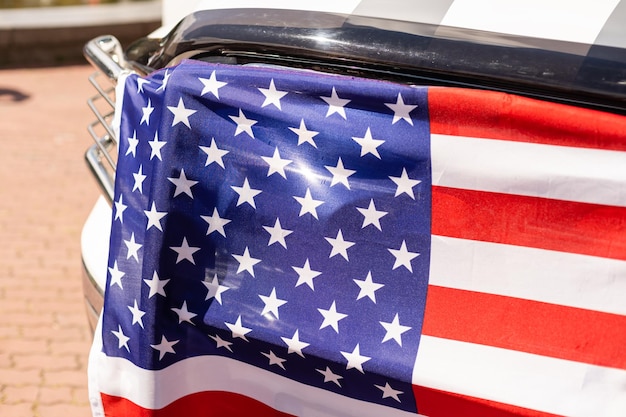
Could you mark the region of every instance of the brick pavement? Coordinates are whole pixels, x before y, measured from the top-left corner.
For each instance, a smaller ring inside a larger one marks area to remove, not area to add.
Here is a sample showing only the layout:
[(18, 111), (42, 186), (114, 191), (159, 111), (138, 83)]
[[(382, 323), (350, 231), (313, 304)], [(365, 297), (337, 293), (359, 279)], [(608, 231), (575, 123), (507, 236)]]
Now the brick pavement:
[(83, 161), (83, 152), (90, 143), (85, 126), (93, 119), (84, 101), (94, 93), (86, 78), (92, 71), (88, 65), (40, 69), (0, 70), (0, 417), (85, 417), (90, 415), (86, 387), (86, 361), (91, 337), (89, 333), (82, 296), (79, 239), (82, 224), (98, 194), (98, 190)]

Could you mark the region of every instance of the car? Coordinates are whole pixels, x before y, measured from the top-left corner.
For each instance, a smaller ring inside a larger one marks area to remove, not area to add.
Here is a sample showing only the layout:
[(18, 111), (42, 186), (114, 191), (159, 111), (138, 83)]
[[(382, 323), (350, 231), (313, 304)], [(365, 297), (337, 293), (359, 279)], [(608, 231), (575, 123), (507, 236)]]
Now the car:
[[(280, 2), (198, 2), (193, 10), (164, 1), (164, 28), (123, 48), (113, 36), (98, 37), (85, 45), (85, 56), (98, 72), (90, 79), (98, 93), (88, 102), (97, 118), (88, 128), (94, 141), (85, 158), (102, 191), (84, 226), (81, 241), (84, 292), (89, 322), (95, 336), (90, 361), (91, 397), (95, 413), (145, 412), (151, 410), (202, 415), (242, 415), (280, 412), (292, 415), (516, 415), (615, 416), (626, 414), (625, 315), (626, 195), (623, 191), (626, 142), (626, 4), (607, 1), (564, 9), (539, 4), (542, 15), (511, 1), (505, 6), (459, 0), (417, 8), (412, 2), (325, 2), (297, 6)], [(258, 219), (253, 178), (279, 180), (297, 174), (312, 184), (285, 197), (287, 185), (263, 189), (272, 210), (298, 207), (293, 219), (319, 220), (313, 185), (328, 187), (327, 201), (339, 201), (337, 190), (352, 192), (326, 215), (320, 250), (303, 237), (297, 261), (284, 252), (297, 235), (277, 217)], [(394, 314), (374, 321), (374, 330), (363, 331), (381, 350), (338, 331), (345, 317), (373, 315), (377, 291), (386, 286)], [(146, 151), (144, 164), (163, 162), (163, 182), (144, 195), (136, 176), (145, 178), (144, 166), (126, 165), (142, 140)], [(270, 111), (282, 112), (281, 101), (288, 93), (322, 109), (315, 130), (302, 110), (264, 122)], [(207, 160), (197, 168), (182, 163), (183, 143), (165, 164), (160, 149), (173, 139), (201, 144), (193, 149)], [(323, 273), (310, 265), (321, 257), (330, 259), (327, 274), (345, 279), (331, 285), (336, 297), (316, 300), (314, 278)], [(348, 139), (340, 148), (360, 150), (350, 162), (325, 148), (308, 170), (302, 167), (319, 144), (312, 137), (321, 133), (330, 142)], [(379, 165), (384, 135), (406, 138), (408, 129), (419, 129), (428, 146), (407, 141), (387, 151), (396, 165)], [(198, 303), (208, 303), (200, 312), (189, 298), (165, 298), (165, 290), (196, 274)], [(207, 195), (232, 194), (230, 199), (191, 204), (205, 215), (187, 219), (194, 186), (208, 188)], [(287, 298), (277, 284), (261, 291), (257, 284), (297, 278), (298, 301)], [(254, 244), (263, 237), (270, 265), (255, 275)], [(283, 305), (298, 305), (293, 313), (320, 331), (320, 340), (293, 322)], [(205, 105), (212, 110), (203, 115), (205, 133), (193, 136), (189, 119)], [(191, 108), (186, 86), (171, 86), (185, 77), (204, 87)], [(191, 236), (211, 240), (211, 253), (199, 260)], [(174, 324), (143, 320), (149, 302)], [(346, 232), (371, 231), (362, 256), (350, 247), (362, 244)], [(376, 130), (364, 115), (369, 112), (388, 117), (387, 127)], [(121, 213), (136, 211), (146, 226), (125, 226)], [(147, 244), (152, 227), (178, 241)], [(221, 301), (247, 286), (254, 286), (227, 310)], [(353, 277), (334, 261), (349, 261), (349, 253), (361, 274)], [(239, 95), (228, 96), (219, 89), (236, 79), (240, 73)], [(229, 154), (239, 171), (226, 175), (222, 156)], [(158, 99), (161, 104), (160, 126), (149, 126)], [(337, 123), (349, 120), (345, 105), (360, 121), (350, 128)], [(227, 146), (221, 142), (224, 128), (235, 130)], [(142, 256), (134, 232), (146, 232)], [(271, 128), (289, 120), (283, 131), (290, 143)], [(337, 230), (350, 213), (360, 220)], [(386, 226), (394, 231), (384, 239), (376, 234)], [(123, 286), (134, 294), (121, 302)], [(165, 334), (176, 323), (186, 330)], [(164, 247), (148, 256), (148, 245)], [(376, 107), (374, 101), (399, 90)], [(204, 332), (205, 351), (195, 332)], [(400, 201), (392, 208), (382, 197)], [(159, 211), (155, 202), (173, 210)], [(155, 392), (141, 388), (154, 383)]]

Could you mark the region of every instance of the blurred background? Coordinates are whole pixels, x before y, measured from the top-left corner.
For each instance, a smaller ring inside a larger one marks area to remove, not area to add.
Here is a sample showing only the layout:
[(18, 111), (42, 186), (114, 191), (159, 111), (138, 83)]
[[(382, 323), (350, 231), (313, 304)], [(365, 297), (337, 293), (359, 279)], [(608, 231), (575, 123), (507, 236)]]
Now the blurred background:
[(82, 226), (99, 194), (99, 189), (84, 162), (84, 152), (93, 143), (85, 127), (95, 119), (85, 103), (96, 92), (87, 80), (93, 70), (82, 57), (83, 44), (97, 36), (109, 33), (117, 36), (125, 46), (161, 25), (161, 1), (126, 1), (29, 0), (21, 1), (0, 0), (0, 417), (91, 417), (87, 391), (87, 359), (92, 337), (87, 321), (81, 282), (80, 238)]
[(64, 6), (73, 5), (95, 4), (114, 3), (124, 2), (143, 1), (149, 1), (147, 0), (0, 0), (0, 8), (13, 8), (36, 7)]
[(13, 8), (36, 7), (43, 7), (60, 6), (94, 4), (114, 3), (140, 1), (149, 1), (147, 0), (0, 0), (0, 8)]
[(0, 68), (51, 65), (62, 65), (82, 63), (82, 46), (89, 40), (99, 35), (110, 34), (117, 36), (124, 46), (136, 39), (146, 35), (161, 25), (161, 0), (0, 0)]

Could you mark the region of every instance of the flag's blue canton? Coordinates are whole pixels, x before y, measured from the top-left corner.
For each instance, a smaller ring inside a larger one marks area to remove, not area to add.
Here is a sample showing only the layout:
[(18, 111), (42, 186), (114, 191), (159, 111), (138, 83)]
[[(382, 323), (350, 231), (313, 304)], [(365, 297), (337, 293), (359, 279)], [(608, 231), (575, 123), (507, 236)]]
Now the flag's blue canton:
[(275, 69), (225, 66), (186, 62), (180, 66), (158, 72), (145, 79), (130, 75), (126, 82), (123, 105), (103, 333), (105, 354), (127, 358), (146, 369), (161, 369), (190, 356), (223, 354), (301, 382), (364, 400), (416, 411), (410, 381), (420, 337), (428, 279), (430, 251), (430, 153), (426, 90), (380, 82)]

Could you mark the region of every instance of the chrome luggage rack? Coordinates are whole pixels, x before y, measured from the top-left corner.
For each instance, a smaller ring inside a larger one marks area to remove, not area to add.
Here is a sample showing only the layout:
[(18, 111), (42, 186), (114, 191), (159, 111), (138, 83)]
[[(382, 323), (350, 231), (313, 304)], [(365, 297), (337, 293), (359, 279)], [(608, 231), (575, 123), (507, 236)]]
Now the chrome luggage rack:
[[(88, 126), (88, 130), (95, 143), (86, 151), (85, 158), (87, 163), (106, 197), (112, 203), (114, 192), (115, 170), (116, 170), (118, 139), (112, 125), (112, 121), (115, 109), (115, 86), (121, 74), (125, 72), (130, 72), (123, 57), (123, 50), (118, 40), (114, 36), (106, 35), (95, 38), (84, 46), (84, 56), (98, 71), (90, 76), (89, 81), (99, 93), (88, 100), (88, 105), (97, 118)], [(104, 87), (99, 82), (103, 75), (111, 85)]]

